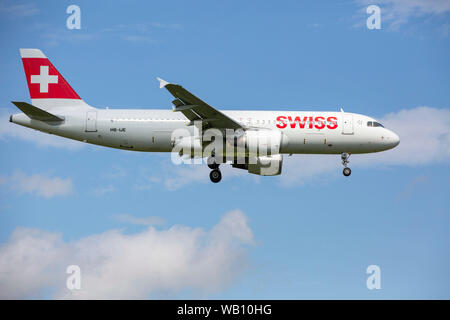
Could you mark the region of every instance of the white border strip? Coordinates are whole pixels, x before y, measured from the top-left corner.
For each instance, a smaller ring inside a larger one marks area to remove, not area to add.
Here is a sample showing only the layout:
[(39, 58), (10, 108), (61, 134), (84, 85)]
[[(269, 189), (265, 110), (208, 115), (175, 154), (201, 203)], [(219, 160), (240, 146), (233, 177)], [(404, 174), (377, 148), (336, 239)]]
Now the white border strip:
[(20, 49), (20, 53), (22, 58), (46, 58), (46, 57), (41, 50), (37, 49)]

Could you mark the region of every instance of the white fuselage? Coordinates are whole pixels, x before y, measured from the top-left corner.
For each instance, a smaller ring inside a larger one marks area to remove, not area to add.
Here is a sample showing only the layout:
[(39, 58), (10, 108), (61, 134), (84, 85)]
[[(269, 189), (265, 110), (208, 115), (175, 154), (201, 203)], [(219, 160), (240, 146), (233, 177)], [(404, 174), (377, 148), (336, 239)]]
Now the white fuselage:
[[(374, 127), (368, 126), (368, 122), (376, 121), (370, 117), (354, 113), (338, 112), (294, 111), (229, 111), (222, 112), (247, 128), (253, 130), (277, 130), (282, 132), (282, 142), (280, 148), (280, 154), (312, 154), (370, 153), (390, 149), (399, 144), (399, 137), (393, 132), (381, 126)], [(172, 133), (177, 129), (185, 129), (194, 134), (194, 126), (188, 126), (189, 122), (180, 112), (174, 112), (170, 110), (148, 109), (98, 109), (92, 108), (84, 109), (63, 107), (51, 110), (53, 114), (63, 117), (65, 121), (54, 124), (32, 119), (22, 113), (11, 116), (11, 122), (56, 135), (93, 144), (128, 150), (150, 152), (171, 152), (173, 148), (173, 142)]]

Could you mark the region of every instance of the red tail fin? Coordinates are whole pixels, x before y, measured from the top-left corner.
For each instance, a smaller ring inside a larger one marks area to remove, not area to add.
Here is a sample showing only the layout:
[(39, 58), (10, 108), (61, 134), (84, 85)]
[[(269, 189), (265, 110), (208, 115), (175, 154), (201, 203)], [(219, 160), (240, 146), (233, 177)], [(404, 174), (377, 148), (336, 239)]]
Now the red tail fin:
[(37, 105), (46, 109), (58, 106), (71, 106), (84, 104), (81, 99), (64, 78), (41, 51), (38, 49), (20, 49), (28, 86), (33, 105)]

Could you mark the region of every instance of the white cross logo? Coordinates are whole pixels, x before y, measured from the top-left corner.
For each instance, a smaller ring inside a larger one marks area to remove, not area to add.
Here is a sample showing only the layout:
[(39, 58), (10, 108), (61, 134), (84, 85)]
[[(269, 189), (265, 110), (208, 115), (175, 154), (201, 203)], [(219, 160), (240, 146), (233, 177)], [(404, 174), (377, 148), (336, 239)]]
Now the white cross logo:
[(40, 85), (40, 93), (48, 93), (48, 84), (52, 83), (53, 84), (57, 84), (58, 82), (58, 76), (56, 75), (49, 75), (49, 66), (40, 66), (40, 75), (31, 75), (31, 83), (39, 83)]

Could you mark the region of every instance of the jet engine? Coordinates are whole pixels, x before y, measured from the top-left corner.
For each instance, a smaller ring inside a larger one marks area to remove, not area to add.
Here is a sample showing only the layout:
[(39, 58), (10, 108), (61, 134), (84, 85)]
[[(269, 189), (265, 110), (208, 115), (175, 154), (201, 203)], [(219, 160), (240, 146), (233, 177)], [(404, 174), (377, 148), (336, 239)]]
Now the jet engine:
[(237, 130), (231, 134), (226, 134), (221, 140), (221, 137), (204, 135), (204, 141), (213, 141), (205, 147), (205, 153), (213, 152), (218, 157), (225, 157), (229, 160), (235, 157), (242, 157), (244, 158), (266, 156), (279, 154), (282, 144), (287, 144), (287, 138), (280, 130), (251, 130), (241, 131)]
[(245, 159), (246, 163), (239, 163), (239, 161), (232, 162), (232, 165), (234, 168), (238, 168), (246, 170), (250, 173), (265, 176), (272, 176), (281, 174), (282, 168), (282, 163), (283, 159), (281, 154), (275, 154), (277, 155), (262, 156), (254, 157), (250, 157)]

